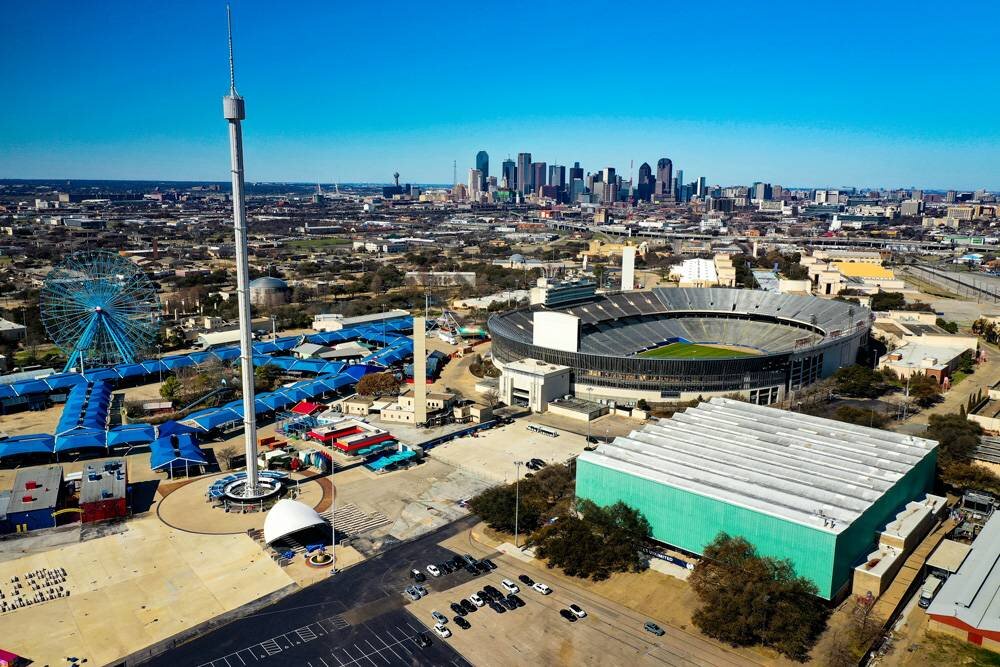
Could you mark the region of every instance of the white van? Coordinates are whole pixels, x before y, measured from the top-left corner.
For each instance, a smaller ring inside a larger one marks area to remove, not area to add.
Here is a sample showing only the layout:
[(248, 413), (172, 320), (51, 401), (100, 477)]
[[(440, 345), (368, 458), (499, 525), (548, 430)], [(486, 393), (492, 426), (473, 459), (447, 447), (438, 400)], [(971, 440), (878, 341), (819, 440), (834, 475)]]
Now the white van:
[(922, 587), (918, 603), (918, 607), (925, 609), (929, 607), (933, 599), (943, 583), (941, 579), (934, 575), (930, 575), (926, 579)]

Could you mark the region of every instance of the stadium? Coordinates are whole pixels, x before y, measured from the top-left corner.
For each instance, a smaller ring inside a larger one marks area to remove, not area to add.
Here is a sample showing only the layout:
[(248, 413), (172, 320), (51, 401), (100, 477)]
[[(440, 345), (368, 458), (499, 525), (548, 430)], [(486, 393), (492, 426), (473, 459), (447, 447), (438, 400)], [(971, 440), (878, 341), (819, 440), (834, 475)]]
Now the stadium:
[(500, 368), (527, 358), (569, 368), (571, 387), (576, 396), (630, 402), (645, 400), (686, 400), (738, 393), (757, 404), (769, 404), (784, 399), (787, 394), (834, 373), (838, 368), (854, 363), (860, 346), (866, 342), (871, 323), (871, 312), (853, 303), (753, 290), (710, 288), (655, 288), (650, 290), (599, 295), (583, 301), (552, 307), (531, 306), (491, 316), (487, 324), (493, 339), (493, 362)]

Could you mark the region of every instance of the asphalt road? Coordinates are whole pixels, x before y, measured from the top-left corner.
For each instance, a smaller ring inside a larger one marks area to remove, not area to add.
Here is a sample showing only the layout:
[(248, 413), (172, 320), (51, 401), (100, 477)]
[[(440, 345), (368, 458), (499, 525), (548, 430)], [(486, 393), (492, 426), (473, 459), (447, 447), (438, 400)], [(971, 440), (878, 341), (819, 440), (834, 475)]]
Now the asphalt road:
[[(257, 613), (231, 623), (158, 656), (146, 664), (157, 666), (227, 667), (300, 665), (304, 667), (384, 667), (390, 665), (449, 665), (464, 667), (471, 664), (431, 631), (432, 645), (426, 648), (418, 648), (413, 638), (426, 628), (404, 608), (403, 588), (410, 584), (409, 571), (414, 567), (424, 572), (428, 563), (436, 564), (456, 555), (436, 543), (474, 524), (477, 518), (470, 516), (406, 544), (399, 546), (288, 597)], [(433, 590), (445, 590), (470, 580), (471, 576), (463, 570), (437, 578), (427, 575), (426, 587)]]

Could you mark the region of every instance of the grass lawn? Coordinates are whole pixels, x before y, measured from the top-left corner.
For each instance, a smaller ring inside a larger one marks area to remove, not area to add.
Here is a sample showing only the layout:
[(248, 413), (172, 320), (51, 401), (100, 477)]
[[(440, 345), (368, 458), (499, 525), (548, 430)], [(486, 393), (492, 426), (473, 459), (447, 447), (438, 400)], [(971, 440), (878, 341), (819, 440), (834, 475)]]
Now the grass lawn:
[(657, 348), (647, 350), (638, 354), (639, 357), (662, 359), (717, 359), (756, 356), (754, 353), (716, 347), (687, 343), (676, 342)]
[(293, 240), (287, 243), (286, 247), (297, 249), (318, 249), (343, 245), (350, 244), (351, 240), (337, 237), (328, 237), (326, 238), (304, 239)]

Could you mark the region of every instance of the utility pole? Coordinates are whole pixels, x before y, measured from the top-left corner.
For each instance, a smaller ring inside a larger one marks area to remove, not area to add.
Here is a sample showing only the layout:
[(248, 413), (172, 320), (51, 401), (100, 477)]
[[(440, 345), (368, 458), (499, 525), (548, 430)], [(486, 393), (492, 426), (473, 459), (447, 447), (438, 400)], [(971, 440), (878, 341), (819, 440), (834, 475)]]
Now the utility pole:
[(523, 463), (520, 461), (515, 461), (516, 470), (515, 489), (515, 548), (519, 548), (519, 527), (518, 523), (519, 517), (519, 493), (520, 467)]

